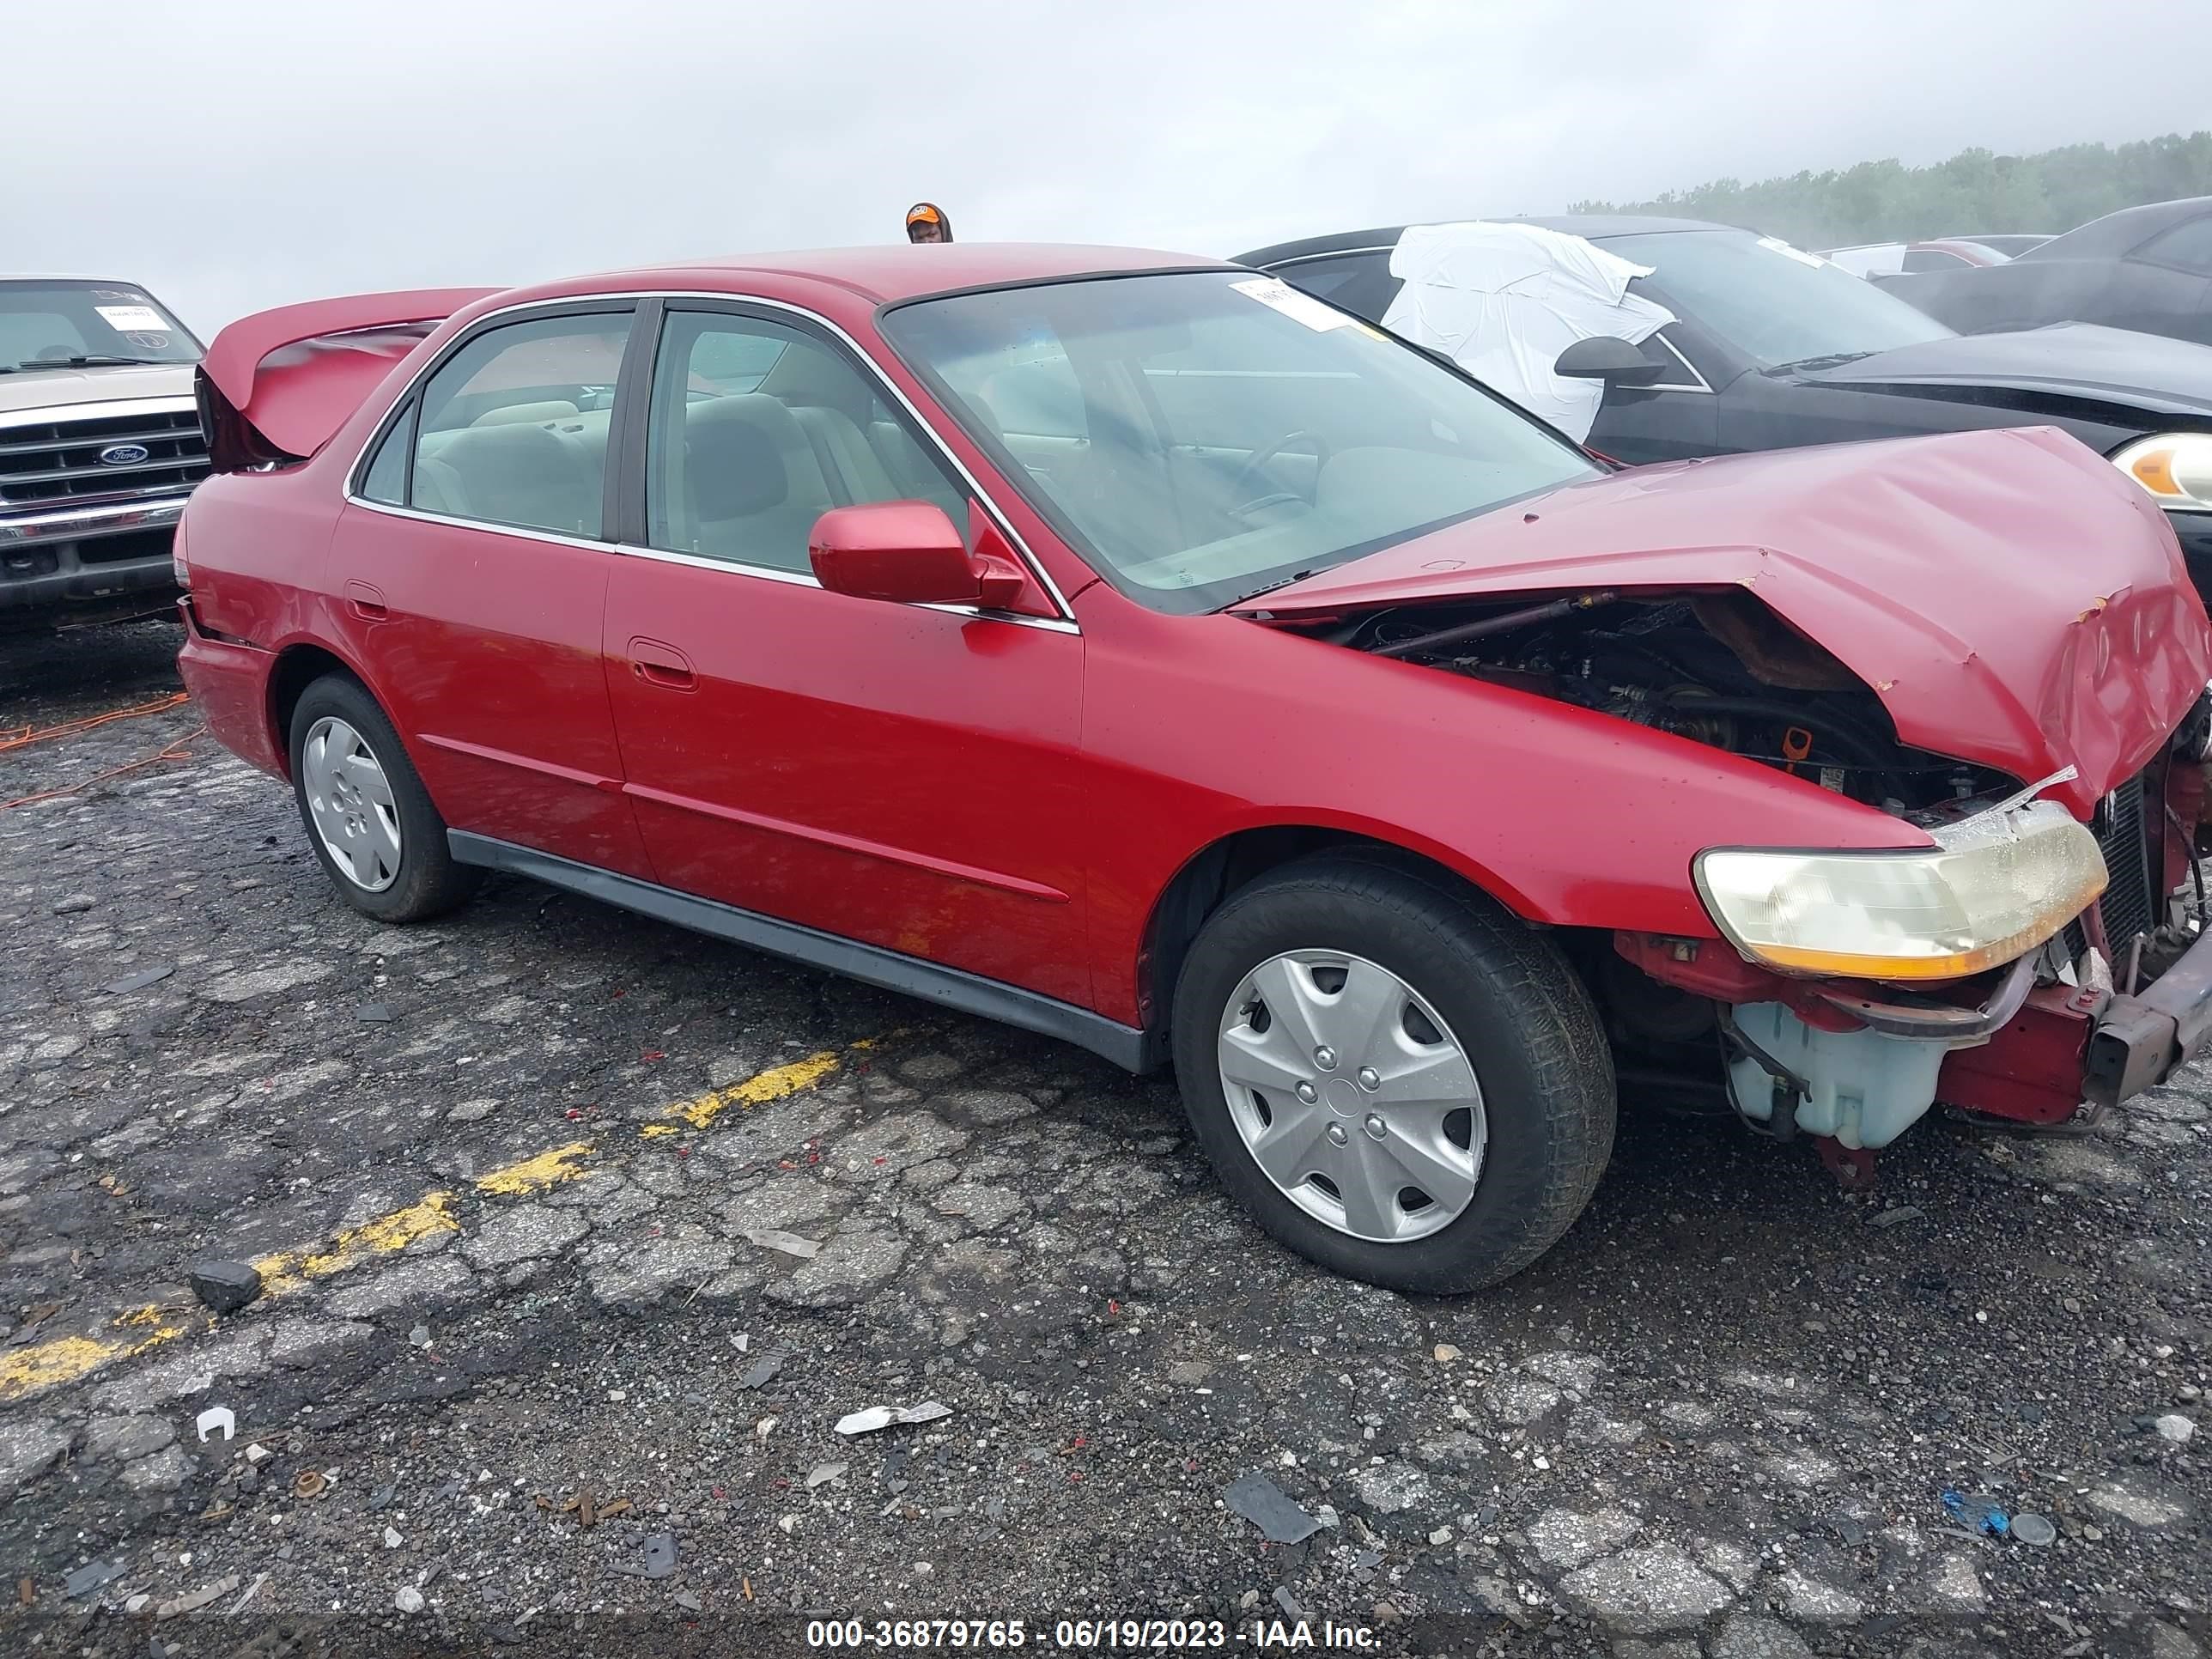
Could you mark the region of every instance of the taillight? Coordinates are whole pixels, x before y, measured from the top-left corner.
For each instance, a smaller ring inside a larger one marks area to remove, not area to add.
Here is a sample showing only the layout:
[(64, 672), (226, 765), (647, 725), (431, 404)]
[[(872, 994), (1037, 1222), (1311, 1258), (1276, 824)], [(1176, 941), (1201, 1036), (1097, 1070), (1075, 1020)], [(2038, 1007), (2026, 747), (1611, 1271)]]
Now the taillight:
[(188, 592), (190, 587), (190, 568), (187, 554), (184, 526), (180, 519), (173, 533), (172, 555), (172, 566), (174, 580), (179, 588)]

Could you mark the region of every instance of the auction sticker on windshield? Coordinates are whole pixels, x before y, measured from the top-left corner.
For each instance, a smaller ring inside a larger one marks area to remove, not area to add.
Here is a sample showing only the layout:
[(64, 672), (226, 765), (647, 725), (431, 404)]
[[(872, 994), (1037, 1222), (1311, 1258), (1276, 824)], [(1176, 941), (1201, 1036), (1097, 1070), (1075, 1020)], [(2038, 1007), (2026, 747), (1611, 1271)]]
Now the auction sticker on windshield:
[(1319, 332), (1354, 325), (1358, 320), (1347, 313), (1336, 311), (1276, 278), (1261, 277), (1232, 283), (1231, 287)]
[(118, 332), (136, 331), (162, 331), (167, 327), (167, 319), (150, 307), (140, 305), (98, 305), (94, 308), (108, 325)]

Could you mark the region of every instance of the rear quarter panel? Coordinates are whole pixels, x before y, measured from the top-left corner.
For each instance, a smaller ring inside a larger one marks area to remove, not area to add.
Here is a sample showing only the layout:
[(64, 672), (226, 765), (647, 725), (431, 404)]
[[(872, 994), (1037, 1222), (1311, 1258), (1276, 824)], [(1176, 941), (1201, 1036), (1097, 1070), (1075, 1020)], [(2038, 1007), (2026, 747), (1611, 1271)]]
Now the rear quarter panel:
[(187, 505), (179, 534), (190, 570), (187, 639), (179, 658), (179, 671), (218, 741), (256, 766), (281, 776), (289, 775), (288, 737), (276, 727), (270, 680), (285, 648), (306, 642), (335, 652), (324, 592), (328, 552), (336, 519), (335, 505), (309, 486), (301, 472), (220, 474), (200, 485)]
[(190, 500), (182, 520), (195, 608), (205, 629), (235, 640), (270, 649), (314, 631), (338, 502), (335, 489), (319, 489), (315, 467), (289, 471), (221, 474), (203, 483)]
[[(295, 466), (216, 474), (196, 488), (179, 526), (190, 571), (191, 608), (196, 627), (179, 659), (189, 688), (209, 701), (210, 732), (251, 763), (282, 775), (289, 771), (286, 734), (276, 729), (268, 681), (284, 651), (309, 645), (336, 656), (367, 683), (340, 607), (334, 602), (329, 563), (347, 476), (368, 437), (419, 362), (465, 319), (465, 312), (449, 320), (395, 363), (312, 457)], [(242, 680), (258, 672), (258, 729), (247, 726)], [(361, 365), (349, 361), (341, 366), (349, 391), (361, 385)]]

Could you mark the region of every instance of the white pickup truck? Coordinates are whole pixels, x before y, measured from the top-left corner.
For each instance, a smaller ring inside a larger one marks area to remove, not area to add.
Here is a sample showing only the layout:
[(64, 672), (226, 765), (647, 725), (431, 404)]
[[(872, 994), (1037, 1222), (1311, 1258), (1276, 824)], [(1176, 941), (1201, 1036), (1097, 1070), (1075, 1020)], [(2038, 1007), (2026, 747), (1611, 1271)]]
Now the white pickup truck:
[(0, 633), (160, 611), (176, 593), (170, 546), (185, 497), (210, 468), (192, 386), (201, 343), (141, 285), (106, 278), (0, 278)]

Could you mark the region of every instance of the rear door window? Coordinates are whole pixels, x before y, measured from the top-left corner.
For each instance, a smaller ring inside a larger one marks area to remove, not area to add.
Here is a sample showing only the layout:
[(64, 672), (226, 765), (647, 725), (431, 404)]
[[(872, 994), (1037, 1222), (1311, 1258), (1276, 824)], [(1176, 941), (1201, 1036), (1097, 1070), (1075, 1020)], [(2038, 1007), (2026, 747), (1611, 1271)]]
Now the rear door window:
[(441, 514), (593, 539), (600, 538), (610, 426), (632, 316), (626, 311), (544, 317), (495, 326), (472, 338), (434, 374), (420, 396), (409, 506)]
[(411, 402), (380, 439), (375, 453), (362, 477), (359, 492), (365, 500), (392, 505), (406, 504), (407, 453), (414, 441), (413, 405)]

